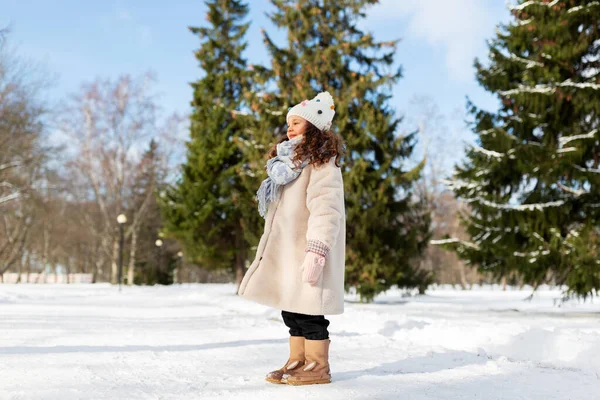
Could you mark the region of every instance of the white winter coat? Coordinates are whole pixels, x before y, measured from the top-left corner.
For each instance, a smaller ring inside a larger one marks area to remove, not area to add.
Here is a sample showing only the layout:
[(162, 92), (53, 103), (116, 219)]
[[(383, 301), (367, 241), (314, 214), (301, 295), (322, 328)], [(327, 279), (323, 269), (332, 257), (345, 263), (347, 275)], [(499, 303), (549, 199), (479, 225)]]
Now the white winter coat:
[[(346, 226), (343, 183), (341, 169), (335, 165), (335, 156), (329, 162), (319, 167), (310, 164), (304, 168), (298, 178), (284, 186), (278, 200), (270, 203), (265, 220), (264, 232), (259, 242), (255, 258), (242, 280), (238, 293), (245, 298), (269, 306), (286, 311), (314, 315), (331, 315), (344, 313), (344, 283)], [(315, 286), (302, 281), (301, 267), (305, 257), (305, 247), (309, 239), (318, 240), (330, 248), (322, 274)]]

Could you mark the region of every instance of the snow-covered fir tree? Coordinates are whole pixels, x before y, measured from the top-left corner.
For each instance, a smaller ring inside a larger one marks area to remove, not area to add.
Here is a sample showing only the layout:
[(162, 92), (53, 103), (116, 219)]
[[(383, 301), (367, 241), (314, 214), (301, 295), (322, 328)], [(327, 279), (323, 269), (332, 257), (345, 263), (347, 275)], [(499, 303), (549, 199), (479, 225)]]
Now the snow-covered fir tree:
[(585, 296), (595, 293), (600, 287), (600, 3), (592, 0), (521, 1), (509, 7), (513, 17), (508, 24), (500, 26), (494, 39), (489, 42), (489, 64), (485, 65), (476, 60), (477, 80), (488, 91), (496, 95), (500, 101), (497, 112), (488, 112), (469, 103), (470, 111), (474, 117), (473, 128), (478, 137), (477, 143), (468, 150), (466, 159), (457, 169), (449, 184), (459, 197), (470, 204), (472, 212), (462, 219), (472, 239), (468, 242), (450, 238), (440, 242), (457, 252), (461, 258), (498, 277), (516, 275), (535, 287), (544, 282), (568, 285), (570, 294)]

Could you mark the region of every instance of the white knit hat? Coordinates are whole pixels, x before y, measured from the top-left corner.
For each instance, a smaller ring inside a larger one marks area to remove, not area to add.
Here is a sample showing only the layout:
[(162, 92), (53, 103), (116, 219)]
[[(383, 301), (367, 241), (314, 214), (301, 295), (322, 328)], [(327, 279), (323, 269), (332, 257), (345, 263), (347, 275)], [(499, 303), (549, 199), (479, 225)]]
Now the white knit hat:
[(330, 128), (335, 114), (333, 97), (326, 91), (320, 93), (314, 98), (311, 100), (305, 100), (289, 109), (286, 119), (289, 123), (289, 119), (293, 116), (298, 116), (303, 118), (311, 123), (322, 131)]

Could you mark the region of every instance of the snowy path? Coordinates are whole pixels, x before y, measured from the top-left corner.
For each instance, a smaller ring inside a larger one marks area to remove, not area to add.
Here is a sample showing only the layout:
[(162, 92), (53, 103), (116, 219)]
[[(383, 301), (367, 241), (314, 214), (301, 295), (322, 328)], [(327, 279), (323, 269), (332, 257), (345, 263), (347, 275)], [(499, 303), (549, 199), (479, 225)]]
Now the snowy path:
[(122, 293), (107, 285), (5, 285), (0, 285), (0, 399), (245, 399), (442, 399), (446, 400), (463, 399), (595, 399), (600, 397), (600, 304), (569, 304), (559, 308), (553, 306), (552, 300), (560, 295), (558, 291), (540, 291), (530, 303), (521, 301), (529, 292), (482, 289), (466, 292), (437, 289), (417, 298), (404, 298), (392, 292), (378, 298), (378, 304), (347, 303), (345, 315), (331, 317), (331, 363), (334, 382), (330, 385), (295, 387), (268, 384), (262, 379), (266, 372), (279, 367), (287, 358), (287, 332), (278, 311), (248, 302), (234, 295), (234, 285), (193, 285), (145, 288), (124, 288)]

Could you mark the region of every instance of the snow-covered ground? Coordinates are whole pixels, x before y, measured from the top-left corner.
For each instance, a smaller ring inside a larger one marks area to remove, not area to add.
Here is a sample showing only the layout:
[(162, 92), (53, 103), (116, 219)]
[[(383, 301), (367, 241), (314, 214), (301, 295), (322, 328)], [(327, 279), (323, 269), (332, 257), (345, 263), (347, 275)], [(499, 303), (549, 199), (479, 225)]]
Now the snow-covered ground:
[(376, 304), (360, 304), (348, 295), (345, 315), (330, 317), (332, 384), (302, 387), (269, 384), (262, 379), (267, 372), (280, 367), (287, 358), (287, 330), (278, 311), (249, 302), (236, 296), (234, 285), (188, 285), (165, 287), (124, 287), (121, 293), (109, 285), (0, 285), (0, 399), (343, 399), (445, 399), (544, 399), (600, 399), (600, 304), (572, 302), (557, 308), (552, 301), (561, 296), (558, 290), (540, 290), (531, 301), (522, 301), (531, 291), (503, 291), (490, 287), (463, 291), (441, 288), (430, 290), (426, 296), (404, 297), (397, 290), (378, 297)]

